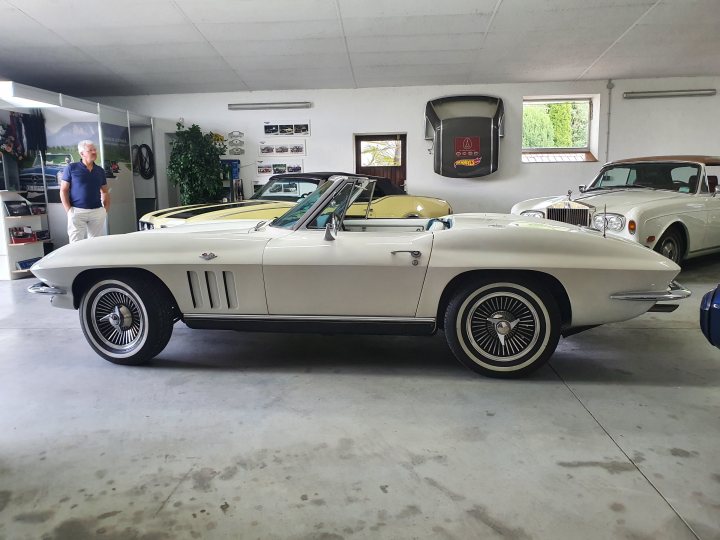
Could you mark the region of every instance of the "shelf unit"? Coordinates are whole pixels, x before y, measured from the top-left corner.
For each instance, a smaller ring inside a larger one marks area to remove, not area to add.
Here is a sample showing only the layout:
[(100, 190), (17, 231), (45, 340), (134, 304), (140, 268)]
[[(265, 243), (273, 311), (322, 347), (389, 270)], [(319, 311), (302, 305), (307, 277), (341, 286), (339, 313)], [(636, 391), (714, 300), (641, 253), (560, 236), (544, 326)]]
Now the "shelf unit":
[(29, 270), (19, 270), (15, 264), (19, 261), (43, 256), (45, 240), (18, 244), (10, 244), (10, 227), (31, 227), (33, 231), (41, 230), (43, 224), (42, 215), (8, 216), (4, 203), (6, 201), (28, 201), (16, 192), (8, 191), (0, 191), (0, 222), (3, 232), (2, 239), (0, 243), (0, 280), (6, 280), (17, 279), (30, 276)]

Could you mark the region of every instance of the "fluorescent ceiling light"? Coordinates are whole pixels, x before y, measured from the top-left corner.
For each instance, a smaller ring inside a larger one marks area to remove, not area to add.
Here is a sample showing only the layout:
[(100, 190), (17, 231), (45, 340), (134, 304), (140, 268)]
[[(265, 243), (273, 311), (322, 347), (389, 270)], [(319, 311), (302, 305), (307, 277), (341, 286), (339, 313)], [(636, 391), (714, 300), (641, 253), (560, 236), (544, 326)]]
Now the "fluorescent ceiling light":
[(278, 109), (304, 109), (312, 107), (312, 102), (303, 101), (301, 102), (278, 102), (256, 103), (234, 103), (228, 104), (228, 110), (255, 110)]
[(0, 99), (5, 102), (19, 108), (43, 108), (56, 107), (60, 106), (59, 98), (59, 94), (16, 83), (11, 81), (0, 81)]
[(681, 97), (715, 96), (717, 92), (716, 89), (698, 89), (696, 90), (674, 90), (652, 91), (644, 91), (624, 92), (622, 96), (626, 99), (637, 99), (658, 98)]

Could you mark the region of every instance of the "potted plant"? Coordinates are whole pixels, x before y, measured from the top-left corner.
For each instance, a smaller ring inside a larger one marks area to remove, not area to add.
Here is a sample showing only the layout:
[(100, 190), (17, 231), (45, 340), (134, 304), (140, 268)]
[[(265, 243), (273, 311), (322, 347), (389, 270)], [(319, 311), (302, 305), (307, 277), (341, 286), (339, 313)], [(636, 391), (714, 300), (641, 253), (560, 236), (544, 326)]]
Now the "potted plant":
[(179, 186), (181, 203), (185, 205), (217, 201), (221, 199), (223, 190), (222, 181), (223, 168), (220, 159), (227, 149), (222, 136), (213, 132), (203, 133), (199, 126), (194, 124), (187, 129), (182, 122), (177, 122), (176, 140), (171, 142), (172, 149), (167, 169), (169, 179), (174, 185)]

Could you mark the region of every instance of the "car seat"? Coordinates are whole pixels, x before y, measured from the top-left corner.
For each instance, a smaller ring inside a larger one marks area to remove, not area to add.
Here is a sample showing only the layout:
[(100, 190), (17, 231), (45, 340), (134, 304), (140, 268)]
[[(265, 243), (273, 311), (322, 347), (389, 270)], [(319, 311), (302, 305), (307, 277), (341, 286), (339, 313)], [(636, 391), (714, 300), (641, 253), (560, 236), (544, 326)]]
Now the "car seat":
[(709, 175), (707, 176), (708, 186), (710, 193), (714, 193), (715, 192), (718, 185), (718, 177), (715, 175)]

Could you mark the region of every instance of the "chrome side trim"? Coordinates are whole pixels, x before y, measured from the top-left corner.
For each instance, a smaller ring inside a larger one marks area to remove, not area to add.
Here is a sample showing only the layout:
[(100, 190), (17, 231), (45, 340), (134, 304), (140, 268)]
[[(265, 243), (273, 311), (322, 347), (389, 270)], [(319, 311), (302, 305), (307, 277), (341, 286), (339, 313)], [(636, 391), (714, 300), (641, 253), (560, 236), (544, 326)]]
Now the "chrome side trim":
[(653, 301), (653, 302), (677, 300), (686, 298), (691, 295), (691, 291), (685, 288), (676, 281), (672, 281), (666, 291), (634, 291), (612, 294), (609, 298), (620, 300), (643, 301)]
[(36, 294), (59, 295), (67, 294), (67, 290), (60, 287), (51, 286), (41, 282), (39, 282), (27, 288), (28, 292)]
[(365, 322), (392, 323), (435, 323), (436, 318), (395, 317), (344, 316), (309, 316), (287, 315), (249, 315), (227, 314), (219, 314), (187, 314), (182, 317), (185, 319), (196, 319), (200, 320), (207, 319), (216, 319), (220, 318), (229, 320), (270, 321), (322, 321)]

